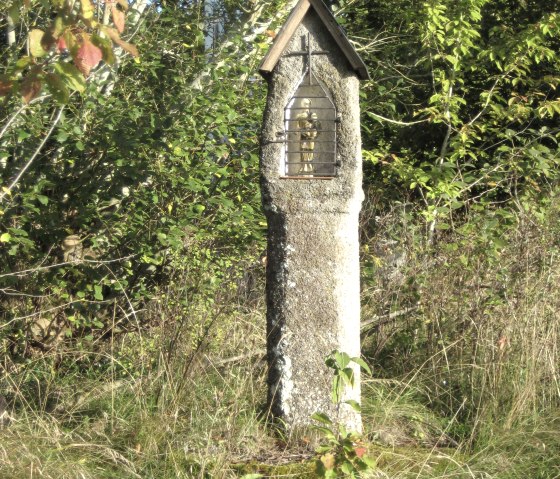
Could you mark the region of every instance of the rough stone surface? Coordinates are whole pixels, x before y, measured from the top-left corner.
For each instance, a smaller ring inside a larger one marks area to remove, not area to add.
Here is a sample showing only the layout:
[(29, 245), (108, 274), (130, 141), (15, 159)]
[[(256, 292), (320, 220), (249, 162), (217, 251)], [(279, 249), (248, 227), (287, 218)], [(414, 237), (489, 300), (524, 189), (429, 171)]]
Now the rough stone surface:
[[(362, 187), (360, 126), (359, 117), (359, 80), (312, 8), (301, 23), (269, 79), (269, 92), (264, 119), (261, 155), (261, 185), (264, 209), (268, 222), (267, 316), (268, 329), (269, 401), (274, 415), (280, 418), (291, 428), (311, 424), (310, 416), (317, 411), (325, 412), (355, 430), (361, 430), (361, 417), (347, 405), (342, 405), (339, 410), (331, 404), (330, 395), (333, 374), (324, 364), (326, 356), (335, 349), (353, 356), (360, 355), (359, 331), (360, 311), (358, 217), (363, 197)], [(313, 56), (313, 73), (328, 90), (341, 118), (338, 133), (338, 156), (341, 162), (338, 177), (330, 179), (293, 179), (280, 177), (280, 163), (283, 157), (283, 143), (272, 143), (284, 126), (284, 108), (303, 78), (306, 62), (303, 56), (289, 54), (302, 49), (302, 39), (309, 32), (313, 50), (328, 51), (328, 55)], [(347, 389), (344, 399), (360, 400), (359, 371), (356, 367), (356, 387)]]

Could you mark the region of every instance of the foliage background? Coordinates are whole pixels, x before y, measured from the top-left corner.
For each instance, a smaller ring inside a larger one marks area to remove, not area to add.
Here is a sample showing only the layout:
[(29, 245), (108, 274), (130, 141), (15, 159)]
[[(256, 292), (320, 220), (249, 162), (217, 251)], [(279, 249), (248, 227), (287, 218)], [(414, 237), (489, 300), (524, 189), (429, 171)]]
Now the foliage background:
[[(3, 41), (0, 82), (15, 81), (0, 103), (0, 169), (3, 187), (0, 222), (1, 392), (14, 419), (5, 443), (24, 440), (26, 452), (17, 457), (3, 445), (0, 472), (6, 477), (28, 477), (36, 467), (49, 477), (223, 477), (236, 477), (232, 463), (310, 453), (303, 440), (273, 437), (258, 418), (264, 403), (263, 367), (258, 359), (264, 349), (263, 286), (266, 225), (261, 214), (258, 184), (258, 137), (266, 85), (254, 73), (293, 2), (217, 2), (213, 12), (201, 1), (137, 2), (128, 10), (123, 38), (142, 52), (137, 60), (112, 43), (115, 63), (100, 62), (87, 77), (65, 76), (68, 98), (45, 79), (55, 64), (76, 62), (55, 50), (45, 68), (42, 91), (25, 104), (20, 89), (34, 66), (17, 67), (18, 59), (27, 56), (28, 36), (33, 29), (48, 30), (59, 2), (6, 2), (0, 8), (0, 29), (6, 31), (15, 20), (15, 42)], [(365, 202), (362, 218), (363, 351), (377, 378), (365, 386), (364, 401), (368, 438), (380, 446), (421, 448), (405, 463), (379, 449), (380, 472), (396, 477), (559, 477), (560, 440), (557, 427), (560, 398), (558, 363), (558, 145), (560, 31), (557, 2), (551, 0), (371, 1), (348, 0), (330, 3), (370, 69), (372, 80), (362, 85)], [(76, 17), (77, 24), (91, 35), (95, 28)], [(7, 189), (32, 158), (15, 187)]]

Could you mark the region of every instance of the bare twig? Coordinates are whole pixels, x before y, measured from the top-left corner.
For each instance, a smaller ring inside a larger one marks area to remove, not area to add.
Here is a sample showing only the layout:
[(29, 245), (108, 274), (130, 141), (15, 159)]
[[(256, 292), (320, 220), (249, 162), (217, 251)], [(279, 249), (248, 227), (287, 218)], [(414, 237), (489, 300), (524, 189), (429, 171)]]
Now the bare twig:
[(266, 357), (266, 351), (261, 349), (256, 350), (248, 353), (235, 356), (217, 361), (213, 361), (205, 355), (206, 360), (211, 364), (218, 366), (222, 366), (231, 363), (242, 361), (256, 357), (259, 357), (259, 361), (263, 361)]
[(361, 322), (360, 328), (362, 332), (366, 331), (373, 328), (381, 326), (388, 323), (397, 318), (407, 314), (414, 311), (418, 310), (419, 306), (417, 303), (417, 305), (410, 307), (384, 315), (377, 315), (365, 321)]
[(394, 124), (396, 124), (402, 126), (409, 126), (430, 121), (427, 119), (420, 120), (409, 122), (404, 122), (387, 118), (373, 112), (369, 111), (368, 110), (368, 114), (376, 119)]
[(127, 256), (110, 260), (94, 260), (82, 259), (74, 261), (63, 262), (51, 265), (45, 266), (41, 266), (20, 271), (9, 273), (1, 274), (0, 278), (12, 276), (16, 276), (21, 277), (30, 274), (51, 269), (68, 265), (84, 264), (88, 264), (103, 265), (123, 261), (137, 256), (137, 254), (132, 254)]
[(27, 104), (23, 104), (10, 118), (6, 123), (0, 132), (0, 140), (8, 130), (12, 124), (17, 118), (28, 106)]
[(28, 161), (16, 176), (12, 182), (8, 187), (4, 189), (0, 195), (0, 203), (8, 195), (10, 194), (12, 189), (16, 186), (23, 175), (31, 165), (36, 158), (40, 153), (46, 143), (52, 134), (61, 119), (64, 106), (61, 106), (49, 130), (31, 157)]

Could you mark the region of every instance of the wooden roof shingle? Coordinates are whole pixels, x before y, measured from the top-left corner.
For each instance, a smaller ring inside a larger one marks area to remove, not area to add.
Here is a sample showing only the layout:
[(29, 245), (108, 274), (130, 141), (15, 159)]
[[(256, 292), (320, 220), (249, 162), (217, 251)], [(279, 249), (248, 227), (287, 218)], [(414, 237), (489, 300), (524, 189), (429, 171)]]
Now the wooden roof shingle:
[(349, 62), (352, 68), (356, 73), (359, 79), (365, 80), (370, 78), (367, 68), (365, 64), (349, 40), (341, 27), (336, 20), (329, 8), (324, 4), (322, 0), (300, 0), (294, 8), (283, 26), (276, 37), (272, 46), (264, 58), (259, 68), (261, 75), (266, 76), (272, 72), (287, 45), (293, 36), (297, 28), (311, 8), (316, 12), (330, 34)]

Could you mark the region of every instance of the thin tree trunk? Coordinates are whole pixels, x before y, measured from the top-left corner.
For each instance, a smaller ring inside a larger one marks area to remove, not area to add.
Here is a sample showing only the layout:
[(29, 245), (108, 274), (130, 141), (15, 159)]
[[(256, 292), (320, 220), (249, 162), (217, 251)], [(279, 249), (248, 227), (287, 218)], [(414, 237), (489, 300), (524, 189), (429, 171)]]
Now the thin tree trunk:
[(13, 18), (8, 12), (7, 19), (7, 27), (6, 31), (7, 39), (8, 46), (12, 47), (15, 44), (16, 40), (16, 32), (15, 23)]

